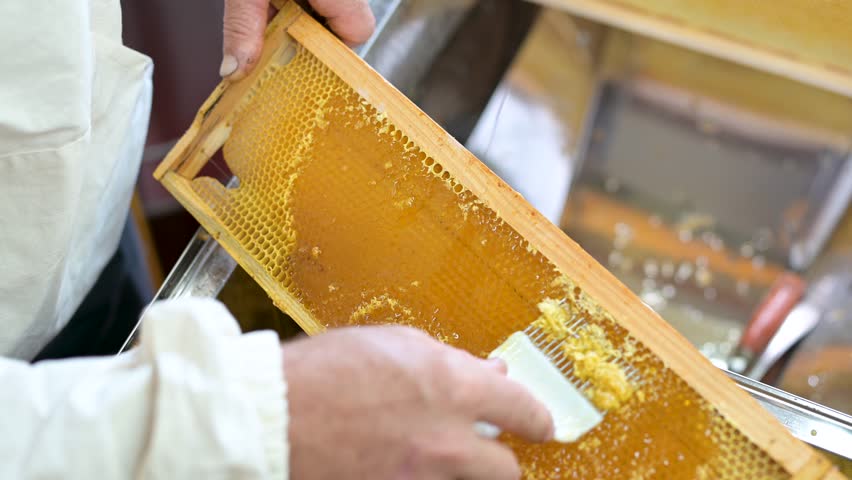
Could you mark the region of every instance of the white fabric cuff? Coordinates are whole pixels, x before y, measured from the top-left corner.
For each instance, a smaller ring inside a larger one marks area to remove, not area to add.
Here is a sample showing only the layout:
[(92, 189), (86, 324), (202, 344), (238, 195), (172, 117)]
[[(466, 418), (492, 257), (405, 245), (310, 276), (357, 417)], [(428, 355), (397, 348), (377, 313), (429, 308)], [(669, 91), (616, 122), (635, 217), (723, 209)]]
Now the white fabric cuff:
[[(155, 430), (150, 454), (161, 459), (157, 464), (162, 468), (172, 465), (171, 474), (197, 475), (218, 464), (216, 468), (246, 478), (288, 479), (289, 448), (287, 440), (288, 426), (285, 382), (280, 341), (274, 332), (258, 332), (242, 335), (236, 321), (222, 304), (212, 299), (187, 298), (159, 303), (151, 307), (145, 316), (140, 347), (143, 358), (154, 364), (158, 380), (160, 413), (166, 415)], [(177, 444), (186, 449), (211, 456), (217, 459), (204, 465), (194, 464), (170, 451)]]
[(280, 341), (274, 332), (257, 332), (244, 335), (239, 341), (233, 344), (234, 351), (230, 357), (238, 361), (229, 364), (231, 370), (229, 374), (250, 397), (257, 409), (258, 417), (261, 422), (270, 478), (288, 480), (289, 443), (287, 442), (288, 426), (286, 391)]

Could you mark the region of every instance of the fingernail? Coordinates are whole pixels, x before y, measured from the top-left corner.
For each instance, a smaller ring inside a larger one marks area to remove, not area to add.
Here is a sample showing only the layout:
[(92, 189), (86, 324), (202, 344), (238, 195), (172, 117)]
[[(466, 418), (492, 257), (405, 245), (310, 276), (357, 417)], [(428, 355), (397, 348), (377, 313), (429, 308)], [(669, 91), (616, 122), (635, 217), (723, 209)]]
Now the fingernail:
[(235, 56), (229, 54), (224, 56), (220, 68), (220, 76), (224, 78), (229, 76), (233, 74), (237, 69), (239, 65), (238, 61)]

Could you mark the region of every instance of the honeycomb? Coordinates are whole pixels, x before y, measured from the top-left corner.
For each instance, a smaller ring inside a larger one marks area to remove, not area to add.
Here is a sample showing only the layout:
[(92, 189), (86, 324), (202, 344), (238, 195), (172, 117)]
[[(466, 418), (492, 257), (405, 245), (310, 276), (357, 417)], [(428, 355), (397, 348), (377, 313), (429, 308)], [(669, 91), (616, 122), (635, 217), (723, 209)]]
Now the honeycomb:
[[(198, 177), (190, 185), (214, 214), (214, 221), (312, 316), (308, 320), (288, 311), (300, 322), (317, 322), (328, 328), (370, 324), (404, 324), (422, 328), (441, 341), (484, 357), (516, 330), (521, 330), (539, 316), (537, 305), (545, 299), (564, 299), (574, 311), (599, 328), (615, 348), (631, 350), (631, 362), (641, 373), (638, 389), (622, 407), (607, 414), (602, 423), (574, 444), (530, 445), (508, 435), (503, 438), (518, 453), (526, 479), (580, 478), (781, 479), (791, 476), (662, 363), (650, 350), (634, 339), (593, 300), (453, 176), (441, 163), (415, 144), (382, 113), (301, 46), (288, 64), (266, 66), (251, 96), (242, 104), (223, 150), (225, 161), (240, 181), (240, 187), (229, 190), (212, 178)], [(272, 296), (279, 307), (287, 303)]]

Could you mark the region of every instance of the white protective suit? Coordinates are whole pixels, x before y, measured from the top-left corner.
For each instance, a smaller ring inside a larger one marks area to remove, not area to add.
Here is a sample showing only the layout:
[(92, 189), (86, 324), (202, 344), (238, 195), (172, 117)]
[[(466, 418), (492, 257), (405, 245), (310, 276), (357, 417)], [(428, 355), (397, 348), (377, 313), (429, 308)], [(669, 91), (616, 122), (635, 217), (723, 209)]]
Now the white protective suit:
[(226, 309), (212, 300), (186, 300), (154, 306), (145, 317), (140, 348), (120, 357), (27, 363), (68, 321), (116, 249), (138, 171), (151, 103), (151, 60), (122, 46), (119, 0), (1, 0), (0, 5), (0, 353), (0, 423), (0, 479), (187, 478), (287, 478), (286, 404), (280, 345), (274, 332), (243, 335)]

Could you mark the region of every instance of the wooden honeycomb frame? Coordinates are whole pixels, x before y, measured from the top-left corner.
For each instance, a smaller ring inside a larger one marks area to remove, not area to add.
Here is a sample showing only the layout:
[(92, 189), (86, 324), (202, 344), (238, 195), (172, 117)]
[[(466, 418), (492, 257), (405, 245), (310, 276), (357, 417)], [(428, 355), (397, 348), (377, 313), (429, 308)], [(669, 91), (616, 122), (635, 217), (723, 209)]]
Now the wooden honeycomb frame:
[[(299, 51), (307, 52), (372, 105), (380, 105), (383, 113), (410, 142), (426, 152), (452, 174), (454, 187), (470, 192), (485, 209), (496, 212), (509, 229), (522, 239), (527, 251), (557, 267), (588, 300), (584, 313), (595, 312), (615, 321), (613, 328), (627, 332), (631, 338), (648, 349), (669, 370), (704, 400), (738, 438), (743, 437), (747, 447), (755, 446), (787, 475), (771, 477), (803, 479), (840, 478), (827, 460), (793, 437), (767, 412), (712, 365), (681, 336), (555, 226), (544, 218), (522, 198), (312, 18), (294, 4), (286, 3), (268, 28), (265, 48), (254, 72), (242, 81), (222, 83), (202, 107), (192, 126), (154, 174), (266, 291), (280, 308), (288, 313), (310, 334), (320, 333), (327, 327), (305, 307), (305, 300), (294, 297), (222, 221), (215, 212), (209, 198), (192, 185), (204, 165), (226, 144), (262, 79), (267, 65), (288, 63)], [(737, 442), (732, 440), (726, 451), (737, 451)], [(529, 472), (527, 478), (546, 478)], [(724, 478), (737, 478), (735, 472)], [(668, 412), (658, 412), (663, 419)]]

